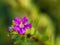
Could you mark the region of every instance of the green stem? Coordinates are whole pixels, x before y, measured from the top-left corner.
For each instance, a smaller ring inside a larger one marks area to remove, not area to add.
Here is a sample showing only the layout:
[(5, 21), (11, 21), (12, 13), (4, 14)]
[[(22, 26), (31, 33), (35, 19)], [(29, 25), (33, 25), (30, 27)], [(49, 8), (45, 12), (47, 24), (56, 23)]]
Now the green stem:
[(26, 33), (25, 36), (25, 44), (28, 45), (26, 44), (27, 42)]

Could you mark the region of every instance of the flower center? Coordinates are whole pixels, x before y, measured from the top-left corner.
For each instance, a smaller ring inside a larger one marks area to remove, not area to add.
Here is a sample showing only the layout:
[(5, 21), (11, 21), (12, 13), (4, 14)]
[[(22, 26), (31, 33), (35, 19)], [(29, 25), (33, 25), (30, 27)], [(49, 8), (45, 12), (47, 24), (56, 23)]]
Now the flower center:
[(21, 23), (20, 26), (21, 28), (25, 26)]

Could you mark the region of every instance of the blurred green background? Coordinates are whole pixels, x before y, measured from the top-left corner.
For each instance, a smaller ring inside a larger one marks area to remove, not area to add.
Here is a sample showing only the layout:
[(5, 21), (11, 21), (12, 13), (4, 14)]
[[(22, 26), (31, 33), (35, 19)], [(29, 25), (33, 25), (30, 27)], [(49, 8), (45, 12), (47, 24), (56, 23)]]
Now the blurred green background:
[[(56, 45), (60, 45), (60, 42), (59, 44), (60, 40), (60, 0), (0, 0), (0, 45)], [(24, 18), (22, 17), (27, 16), (29, 19), (29, 23), (32, 23), (33, 27), (31, 30), (30, 32), (29, 30), (29, 35), (33, 35), (30, 37), (34, 39), (27, 38), (26, 40), (27, 40), (26, 44), (25, 44), (23, 39), (20, 39), (24, 37), (23, 35), (22, 37), (20, 36), (15, 40), (16, 35), (15, 37), (14, 34), (12, 38), (14, 38), (14, 40), (11, 39), (11, 36), (9, 36), (9, 32), (7, 32), (7, 28), (11, 25), (12, 20), (16, 17)], [(40, 41), (35, 41), (38, 40)], [(17, 44), (16, 43), (17, 41)]]

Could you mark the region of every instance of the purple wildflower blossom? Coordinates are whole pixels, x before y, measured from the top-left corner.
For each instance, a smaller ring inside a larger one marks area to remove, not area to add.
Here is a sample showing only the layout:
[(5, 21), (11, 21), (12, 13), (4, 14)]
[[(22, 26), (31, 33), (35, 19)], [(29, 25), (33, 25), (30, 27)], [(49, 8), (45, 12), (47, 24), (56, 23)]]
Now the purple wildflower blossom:
[(10, 32), (14, 31), (12, 30), (13, 28), (12, 27), (8, 27), (7, 31)]
[(32, 28), (32, 24), (30, 24), (26, 23), (28, 22), (28, 18), (26, 17), (24, 17), (21, 21), (20, 18), (16, 17), (15, 19), (14, 17), (15, 26), (14, 24), (13, 30), (18, 32), (18, 34), (25, 34), (26, 30), (27, 29), (28, 29)]
[(15, 25), (19, 25), (21, 22), (20, 18), (16, 17), (17, 18), (14, 18)]

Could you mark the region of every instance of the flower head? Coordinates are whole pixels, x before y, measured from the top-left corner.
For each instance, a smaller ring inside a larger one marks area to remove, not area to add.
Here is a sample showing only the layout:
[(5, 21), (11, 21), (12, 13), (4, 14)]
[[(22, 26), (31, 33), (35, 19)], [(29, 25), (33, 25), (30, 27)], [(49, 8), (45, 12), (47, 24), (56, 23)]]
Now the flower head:
[(25, 34), (26, 33), (26, 29), (28, 29), (32, 28), (32, 24), (28, 24), (27, 21), (28, 23), (28, 18), (27, 17), (23, 17), (22, 21), (20, 18), (16, 17), (15, 19), (14, 17), (13, 24), (14, 22), (13, 31), (17, 31), (19, 35), (20, 34)]

